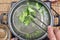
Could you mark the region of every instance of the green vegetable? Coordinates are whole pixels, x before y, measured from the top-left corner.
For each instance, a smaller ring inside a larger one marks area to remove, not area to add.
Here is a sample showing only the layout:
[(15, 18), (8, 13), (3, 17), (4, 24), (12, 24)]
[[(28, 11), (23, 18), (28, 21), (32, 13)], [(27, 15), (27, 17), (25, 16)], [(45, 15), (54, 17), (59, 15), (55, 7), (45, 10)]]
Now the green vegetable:
[(38, 3), (36, 3), (36, 8), (39, 9), (40, 7)]
[(27, 33), (26, 32), (25, 37), (28, 38), (26, 39), (31, 38), (31, 34)]
[(40, 6), (37, 2), (36, 4), (36, 8), (39, 9), (41, 8), (41, 4)]
[(31, 20), (29, 16), (26, 16), (24, 22), (24, 23), (26, 26), (30, 24)]
[(28, 4), (28, 5), (25, 11), (22, 12), (22, 15), (19, 16), (19, 20), (25, 24), (27, 27), (29, 25), (34, 18), (32, 15), (35, 15), (36, 13), (34, 9)]
[(36, 12), (31, 8), (30, 7), (28, 8), (29, 12)]
[(37, 37), (41, 36), (40, 35), (40, 31), (38, 30), (33, 34)]
[(19, 16), (19, 20), (22, 22), (24, 22), (25, 16), (26, 18), (27, 14), (26, 12), (23, 12), (22, 15)]
[(30, 34), (28, 32), (26, 35), (26, 38), (29, 38)]

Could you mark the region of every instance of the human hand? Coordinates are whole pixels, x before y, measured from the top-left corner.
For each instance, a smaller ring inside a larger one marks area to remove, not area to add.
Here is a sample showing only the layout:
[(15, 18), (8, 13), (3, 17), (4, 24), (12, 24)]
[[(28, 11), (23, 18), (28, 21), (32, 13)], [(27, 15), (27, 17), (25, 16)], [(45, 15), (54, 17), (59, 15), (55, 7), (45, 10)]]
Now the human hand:
[(60, 32), (59, 28), (54, 28), (50, 26), (48, 26), (48, 38), (51, 40), (60, 40)]
[(18, 40), (18, 38), (13, 38), (10, 40)]

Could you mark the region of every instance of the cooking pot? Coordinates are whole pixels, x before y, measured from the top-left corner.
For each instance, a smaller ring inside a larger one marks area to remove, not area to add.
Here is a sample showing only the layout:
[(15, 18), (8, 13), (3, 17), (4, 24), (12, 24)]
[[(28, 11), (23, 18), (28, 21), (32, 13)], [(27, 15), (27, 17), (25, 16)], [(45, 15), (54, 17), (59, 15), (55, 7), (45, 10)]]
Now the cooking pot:
[[(47, 36), (47, 27), (49, 25), (53, 26), (54, 25), (54, 16), (53, 17), (49, 7), (44, 2), (38, 0), (21, 0), (21, 1), (17, 2), (17, 4), (15, 4), (16, 5), (11, 8), (11, 10), (9, 11), (9, 14), (8, 14), (8, 24), (11, 31), (12, 31), (12, 33), (20, 39), (20, 40), (41, 40), (44, 39)], [(21, 17), (22, 14), (25, 14), (26, 15), (25, 13), (25, 11), (27, 7), (27, 5), (31, 5), (29, 7), (31, 7), (29, 10), (33, 10), (29, 12), (32, 12), (33, 11), (33, 13), (35, 12), (35, 17), (34, 14), (33, 15), (34, 16), (33, 19), (32, 19), (31, 14), (30, 15), (28, 14), (27, 16), (24, 16), (24, 17), (27, 17), (25, 18), (26, 19), (25, 22), (23, 23), (24, 20), (22, 20), (23, 16)], [(60, 16), (57, 16), (59, 18), (59, 22), (60, 22)], [(28, 23), (26, 23), (26, 20), (28, 21)], [(44, 12), (44, 14), (43, 15), (41, 13), (43, 13)], [(35, 21), (31, 21), (31, 19)], [(41, 11), (41, 10), (44, 10), (44, 11)], [(27, 18), (30, 18), (27, 20)], [(39, 9), (41, 7), (41, 9)], [(40, 20), (39, 22), (38, 20)], [(21, 13), (24, 12), (24, 13)], [(41, 5), (43, 5), (41, 6)], [(31, 8), (33, 8), (31, 9)], [(37, 20), (37, 19), (39, 19)], [(43, 20), (41, 21), (41, 20)], [(41, 27), (41, 26), (43, 26)], [(35, 5), (36, 4), (36, 5)], [(40, 10), (40, 11), (39, 10)], [(40, 14), (39, 14), (40, 13)], [(29, 16), (28, 15), (29, 15)], [(30, 22), (29, 22), (30, 21)], [(31, 22), (31, 23), (30, 23)], [(59, 26), (59, 25), (58, 25)]]

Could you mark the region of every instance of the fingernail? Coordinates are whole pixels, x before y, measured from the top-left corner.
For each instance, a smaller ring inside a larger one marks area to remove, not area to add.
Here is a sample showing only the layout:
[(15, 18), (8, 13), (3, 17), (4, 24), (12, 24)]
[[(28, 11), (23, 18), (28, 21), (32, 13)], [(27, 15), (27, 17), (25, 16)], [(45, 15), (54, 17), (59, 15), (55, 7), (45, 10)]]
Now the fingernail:
[(48, 26), (48, 29), (51, 29), (51, 26)]
[(48, 26), (49, 29), (51, 26)]
[(48, 31), (49, 33), (52, 29), (53, 30), (51, 26), (48, 26)]

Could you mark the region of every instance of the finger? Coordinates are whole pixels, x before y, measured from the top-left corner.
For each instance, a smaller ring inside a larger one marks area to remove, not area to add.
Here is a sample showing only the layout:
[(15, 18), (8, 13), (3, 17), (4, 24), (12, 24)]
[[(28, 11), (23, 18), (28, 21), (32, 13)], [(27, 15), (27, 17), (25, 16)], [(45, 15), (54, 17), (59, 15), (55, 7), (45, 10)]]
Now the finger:
[(10, 40), (19, 40), (17, 38), (13, 38)]
[(60, 32), (59, 28), (55, 28), (55, 30), (54, 30), (57, 40), (60, 40)]
[(14, 40), (14, 38), (10, 39), (13, 40)]
[(48, 36), (50, 40), (56, 40), (55, 33), (54, 35), (53, 28), (50, 26), (48, 26)]

